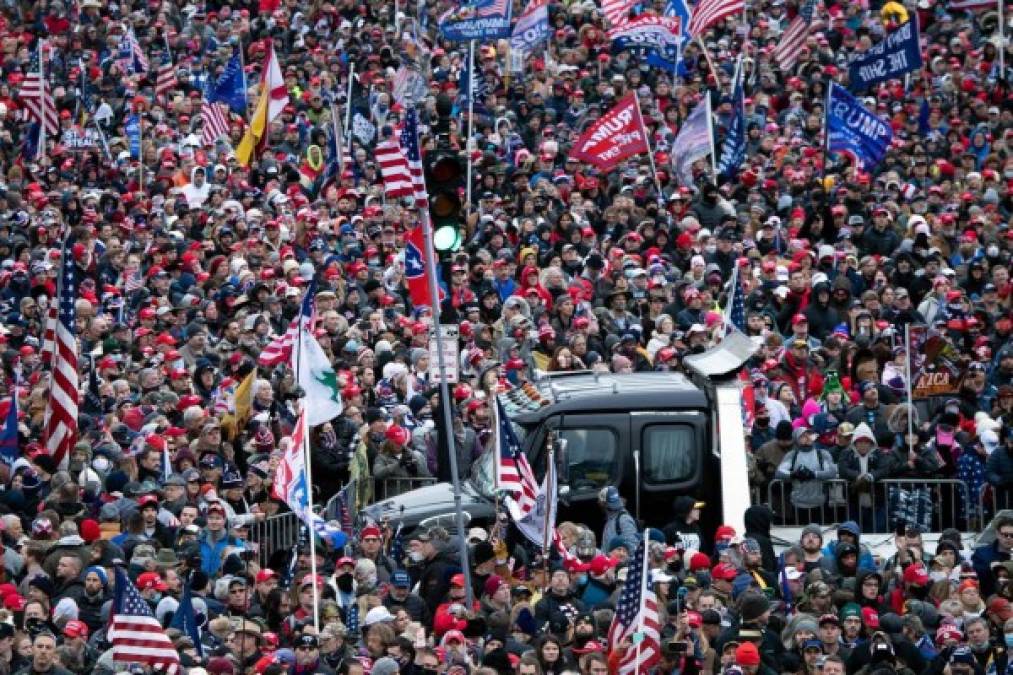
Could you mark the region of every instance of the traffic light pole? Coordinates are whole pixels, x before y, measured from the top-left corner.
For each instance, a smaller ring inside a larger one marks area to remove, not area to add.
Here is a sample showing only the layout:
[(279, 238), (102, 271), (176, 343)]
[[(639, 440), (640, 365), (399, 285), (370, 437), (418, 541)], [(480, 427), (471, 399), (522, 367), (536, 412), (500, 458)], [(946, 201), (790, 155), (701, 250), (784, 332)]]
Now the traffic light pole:
[(475, 49), (475, 41), (473, 38), (469, 43), (468, 84), (468, 134), (465, 145), (465, 150), (467, 157), (466, 184), (466, 194), (467, 212), (469, 213), (473, 210), (472, 201), (472, 175), (473, 165), (472, 152), (470, 146), (473, 134), (474, 99), (475, 65), (474, 55)]
[(461, 565), (465, 580), (466, 600), (466, 607), (472, 608), (474, 600), (463, 512), (459, 470), (456, 449), (456, 442), (451, 411), (452, 401), (447, 380), (447, 365), (445, 361), (442, 332), (440, 328), (440, 319), (441, 315), (436, 270), (437, 261), (433, 241), (433, 231), (427, 209), (419, 209), (424, 233), (427, 283), (429, 290), (437, 349), (437, 364), (440, 377), (440, 407), (442, 411), (450, 466), (454, 500), (455, 518)]

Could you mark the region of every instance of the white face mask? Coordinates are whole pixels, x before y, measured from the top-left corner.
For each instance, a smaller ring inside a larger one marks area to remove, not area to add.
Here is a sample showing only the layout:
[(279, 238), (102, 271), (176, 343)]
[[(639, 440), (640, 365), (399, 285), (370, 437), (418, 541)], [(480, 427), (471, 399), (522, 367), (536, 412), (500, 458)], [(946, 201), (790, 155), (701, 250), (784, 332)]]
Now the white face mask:
[(933, 583), (945, 580), (948, 578), (948, 574), (944, 571), (931, 571), (929, 574), (930, 578), (933, 582)]
[(424, 554), (420, 551), (411, 551), (409, 554), (409, 558), (414, 562), (421, 562), (424, 558)]

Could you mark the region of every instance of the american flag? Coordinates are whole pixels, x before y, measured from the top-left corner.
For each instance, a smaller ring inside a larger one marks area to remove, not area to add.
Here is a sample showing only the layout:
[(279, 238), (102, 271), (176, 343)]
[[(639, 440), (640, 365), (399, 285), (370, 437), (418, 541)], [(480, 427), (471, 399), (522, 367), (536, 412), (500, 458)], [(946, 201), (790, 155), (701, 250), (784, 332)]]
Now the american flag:
[(229, 114), (227, 105), (220, 103), (211, 103), (204, 97), (201, 108), (202, 130), (202, 145), (207, 146), (213, 146), (220, 137), (229, 135)]
[(602, 11), (609, 23), (614, 27), (618, 27), (628, 22), (629, 18), (629, 13), (636, 3), (636, 0), (602, 0)]
[(107, 636), (112, 646), (113, 660), (127, 663), (142, 663), (150, 666), (154, 669), (160, 667), (169, 675), (182, 671), (178, 653), (145, 600), (120, 566), (116, 570), (115, 596), (112, 609), (112, 617)]
[(44, 433), (46, 450), (56, 461), (58, 467), (65, 468), (69, 459), (70, 450), (76, 441), (79, 396), (78, 387), (78, 348), (75, 334), (76, 312), (75, 308), (76, 292), (74, 261), (69, 248), (65, 244), (61, 258), (60, 287), (58, 297), (58, 316), (54, 326), (50, 395), (44, 415)]
[(480, 17), (496, 16), (500, 16), (505, 14), (507, 10), (507, 4), (512, 0), (493, 0), (482, 6), (477, 8), (475, 14)]
[(119, 59), (127, 71), (134, 74), (139, 73), (147, 73), (149, 66), (148, 60), (142, 48), (137, 40), (132, 28), (128, 28), (121, 39), (119, 46)]
[(274, 337), (264, 348), (258, 357), (258, 365), (266, 367), (272, 367), (289, 360), (291, 356), (293, 346), (298, 339), (301, 318), (305, 316), (310, 317), (307, 330), (313, 331), (315, 323), (314, 300), (310, 292), (306, 292), (302, 300), (302, 307), (300, 313), (291, 321), (287, 330), (283, 335)]
[(729, 16), (744, 11), (744, 0), (701, 0), (692, 10), (692, 14), (687, 31), (691, 37), (695, 37), (703, 33), (707, 28)]
[(384, 185), (384, 193), (387, 198), (396, 198), (413, 195), (411, 172), (407, 158), (396, 137), (391, 136), (378, 143), (375, 150), (376, 159), (379, 164)]
[(51, 363), (54, 350), (55, 340), (56, 325), (58, 317), (58, 302), (51, 302), (47, 309), (46, 322), (43, 337), (43, 344), (40, 356), (42, 363), (46, 365)]
[(157, 72), (156, 78), (155, 91), (156, 97), (164, 97), (175, 88), (177, 83), (174, 65), (173, 65), (170, 54), (166, 54)]
[(648, 568), (647, 535), (641, 540), (629, 567), (627, 577), (616, 606), (616, 610), (608, 635), (610, 651), (617, 650), (627, 639), (632, 640), (635, 633), (642, 634), (642, 639), (637, 645), (629, 644), (618, 665), (618, 675), (625, 675), (649, 672), (660, 659), (660, 628), (657, 597), (647, 580)]
[(333, 512), (330, 514), (332, 518), (340, 523), (341, 528), (347, 535), (352, 536), (354, 527), (353, 513), (355, 508), (356, 480), (351, 480), (334, 496)]
[(496, 440), (499, 447), (497, 467), (497, 486), (513, 499), (522, 515), (527, 515), (536, 507), (539, 487), (529, 463), (511, 426), (510, 420), (501, 402), (496, 399), (498, 425), (499, 429)]
[[(35, 67), (26, 74), (19, 91), (19, 96), (29, 116), (42, 124), (46, 135), (56, 135), (59, 131), (59, 119), (54, 99), (50, 90), (44, 73), (43, 58), (44, 43), (40, 43), (35, 56), (36, 60)], [(44, 152), (40, 144), (39, 152)]]
[(130, 268), (124, 271), (124, 293), (129, 294), (138, 291), (144, 287), (144, 281), (139, 269), (137, 268)]
[(408, 165), (415, 205), (419, 209), (428, 208), (428, 197), (425, 182), (418, 138), (418, 115), (416, 109), (411, 108), (407, 111), (404, 124), (401, 133), (401, 143)]
[(791, 70), (795, 65), (801, 50), (810, 34), (817, 0), (805, 0), (799, 8), (799, 13), (789, 25), (783, 34), (774, 52), (774, 58), (781, 70), (786, 72)]
[(746, 326), (744, 299), (744, 292), (739, 274), (739, 267), (736, 263), (730, 283), (729, 297), (726, 306), (725, 326), (726, 334), (736, 330), (745, 332)]

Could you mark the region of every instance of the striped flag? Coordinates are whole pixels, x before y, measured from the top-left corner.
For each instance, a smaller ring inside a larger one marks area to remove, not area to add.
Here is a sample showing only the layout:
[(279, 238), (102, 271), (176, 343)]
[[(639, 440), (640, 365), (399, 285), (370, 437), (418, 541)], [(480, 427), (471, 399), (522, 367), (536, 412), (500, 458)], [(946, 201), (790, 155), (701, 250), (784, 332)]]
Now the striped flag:
[[(56, 135), (59, 131), (59, 120), (55, 102), (44, 73), (43, 58), (42, 53), (44, 48), (41, 42), (35, 56), (37, 60), (35, 67), (26, 74), (19, 91), (19, 96), (29, 116), (42, 124), (46, 135)], [(39, 152), (43, 151), (40, 147)]]
[(264, 348), (258, 357), (258, 366), (272, 367), (289, 360), (291, 356), (293, 347), (298, 339), (300, 321), (303, 316), (310, 316), (307, 329), (312, 332), (314, 330), (315, 320), (313, 298), (311, 293), (307, 292), (302, 299), (302, 307), (300, 312), (290, 323), (285, 333), (272, 339)]
[(522, 517), (532, 511), (537, 504), (537, 497), (540, 489), (530, 465), (513, 430), (510, 420), (498, 397), (496, 403), (497, 408), (498, 432), (496, 436), (496, 442), (499, 448), (497, 466), (497, 484), (516, 504), (518, 512)]
[(145, 600), (130, 580), (122, 567), (118, 566), (116, 570), (115, 595), (112, 608), (112, 618), (108, 630), (107, 637), (112, 646), (113, 660), (125, 663), (142, 663), (150, 666), (154, 669), (161, 668), (169, 675), (182, 672), (178, 653)]
[(817, 0), (805, 0), (799, 8), (799, 12), (782, 35), (780, 40), (774, 51), (774, 59), (781, 70), (786, 72), (794, 68), (800, 52), (810, 33)]
[(119, 53), (118, 57), (127, 72), (134, 74), (147, 72), (149, 68), (148, 60), (136, 37), (132, 28), (128, 28), (121, 39), (119, 46)]
[[(618, 650), (628, 638), (635, 644), (628, 645), (618, 665), (618, 675), (627, 675), (649, 672), (660, 659), (661, 650), (660, 637), (660, 625), (657, 597), (648, 581), (648, 537), (645, 532), (633, 557), (616, 607), (616, 611), (608, 635), (610, 651)], [(634, 638), (637, 633), (641, 639)]]
[(144, 287), (144, 281), (139, 269), (137, 268), (131, 268), (124, 271), (124, 293), (129, 294), (137, 291)]
[(602, 0), (602, 11), (608, 21), (613, 27), (617, 27), (626, 23), (629, 19), (629, 13), (636, 3), (636, 0)]
[(218, 139), (229, 134), (228, 106), (221, 103), (210, 103), (205, 97), (202, 101), (201, 112), (202, 126), (202, 145), (207, 146), (214, 146)]
[(69, 252), (69, 246), (65, 245), (61, 258), (60, 287), (57, 300), (58, 311), (54, 329), (50, 394), (44, 416), (44, 434), (46, 451), (56, 460), (57, 466), (65, 468), (69, 460), (70, 450), (76, 441), (79, 396), (78, 387), (78, 347), (75, 333), (76, 315), (75, 304), (77, 296), (74, 261)]
[(164, 97), (175, 88), (177, 83), (174, 66), (171, 60), (171, 56), (167, 54), (160, 65), (156, 76), (155, 93), (156, 97)]
[(391, 136), (378, 143), (375, 149), (375, 156), (380, 168), (384, 186), (384, 191), (386, 198), (396, 198), (413, 195), (413, 186), (411, 172), (407, 158), (396, 137)]
[(58, 302), (51, 302), (47, 309), (46, 322), (43, 337), (43, 343), (40, 356), (41, 362), (45, 365), (49, 365), (52, 361), (52, 356), (54, 352), (56, 324), (58, 317)]
[(413, 194), (416, 208), (423, 209), (428, 207), (428, 194), (426, 188), (418, 138), (418, 116), (416, 108), (410, 108), (406, 114), (406, 118), (401, 133), (400, 143), (407, 161), (411, 180)]
[(744, 11), (744, 0), (702, 0), (693, 8), (688, 30), (690, 36), (695, 37), (701, 34), (711, 26), (731, 15)]
[[(997, 9), (998, 7), (996, 0), (950, 0), (947, 7), (952, 11), (956, 10), (971, 11), (987, 9)], [(1003, 0), (997, 0), (1000, 2)]]

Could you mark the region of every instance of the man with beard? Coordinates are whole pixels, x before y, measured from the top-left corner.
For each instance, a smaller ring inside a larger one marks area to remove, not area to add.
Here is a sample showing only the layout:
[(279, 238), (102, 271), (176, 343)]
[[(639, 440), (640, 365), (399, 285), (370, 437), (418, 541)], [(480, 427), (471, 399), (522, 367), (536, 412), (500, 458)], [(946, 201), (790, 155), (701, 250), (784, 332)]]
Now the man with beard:
[(264, 617), (266, 613), (265, 609), (268, 597), (271, 591), (278, 587), (279, 583), (278, 574), (273, 570), (268, 568), (264, 568), (257, 572), (253, 592), (250, 599), (248, 616)]
[(777, 587), (777, 579), (775, 573), (763, 568), (763, 555), (760, 545), (755, 539), (745, 537), (739, 547), (745, 571), (763, 591), (774, 591)]
[(541, 599), (536, 603), (534, 615), (537, 625), (542, 626), (548, 624), (554, 627), (560, 627), (565, 631), (566, 627), (581, 613), (587, 610), (585, 604), (571, 592), (571, 580), (569, 572), (559, 567), (552, 572), (549, 589)]
[(425, 602), (417, 595), (411, 592), (411, 580), (407, 572), (398, 569), (391, 575), (390, 584), (387, 596), (383, 600), (384, 604), (392, 614), (396, 614), (399, 609), (404, 609), (413, 620), (426, 626), (429, 622), (429, 615)]
[(382, 551), (382, 537), (380, 528), (370, 524), (360, 532), (360, 539), (359, 554), (362, 559), (367, 559), (373, 562), (376, 568), (377, 579), (380, 584), (389, 582), (396, 566)]
[(108, 595), (106, 591), (108, 583), (108, 576), (104, 568), (97, 566), (93, 566), (86, 569), (84, 575), (84, 593), (77, 599), (78, 611), (78, 618), (86, 624), (89, 630), (93, 632), (99, 630), (103, 625), (101, 613), (102, 607), (108, 599)]
[(803, 553), (803, 557), (802, 561), (805, 567), (806, 573), (821, 568), (823, 539), (822, 531), (819, 525), (814, 524), (810, 524), (803, 529), (800, 538), (800, 545)]

